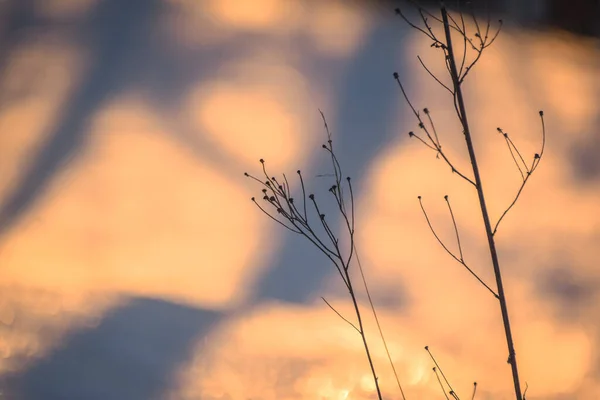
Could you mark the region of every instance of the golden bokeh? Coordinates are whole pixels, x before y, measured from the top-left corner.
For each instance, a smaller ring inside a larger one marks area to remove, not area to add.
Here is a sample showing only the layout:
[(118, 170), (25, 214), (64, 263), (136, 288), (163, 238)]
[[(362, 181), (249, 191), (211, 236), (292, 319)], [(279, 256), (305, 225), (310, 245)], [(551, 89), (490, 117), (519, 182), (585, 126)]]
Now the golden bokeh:
[[(178, 86), (178, 75), (159, 83), (177, 92), (176, 101), (153, 86), (156, 72), (147, 60), (126, 59), (136, 69), (85, 115), (77, 128), (78, 146), (60, 160), (33, 201), (16, 210), (0, 239), (0, 378), (23, 375), (69, 346), (73, 333), (97, 330), (110, 313), (127, 306), (129, 299), (149, 298), (198, 311), (198, 326), (183, 357), (170, 369), (164, 399), (308, 399), (357, 400), (374, 398), (374, 387), (359, 335), (319, 299), (323, 295), (335, 309), (352, 320), (353, 307), (325, 256), (321, 258), (322, 280), (300, 304), (267, 297), (262, 291), (264, 280), (293, 261), (284, 259), (297, 242), (255, 207), (249, 197), (261, 197), (260, 186), (242, 175), (244, 171), (261, 176), (259, 158), (265, 158), (270, 172), (292, 175), (301, 168), (312, 188), (329, 181), (314, 179), (323, 159), (319, 145), (326, 139), (318, 109), (324, 110), (336, 141), (350, 142), (369, 132), (337, 131), (349, 109), (341, 107), (345, 76), (352, 63), (389, 63), (390, 71), (418, 53), (437, 75), (446, 71), (427, 41), (405, 28), (403, 42), (386, 60), (364, 60), (363, 47), (375, 45), (370, 36), (378, 24), (398, 23), (365, 8), (335, 0), (310, 3), (295, 0), (225, 1), (164, 0), (156, 19), (156, 32), (141, 41), (162, 57), (157, 36), (171, 52), (174, 71), (188, 72), (190, 59), (201, 64), (199, 73)], [(492, 220), (497, 220), (518, 189), (521, 177), (496, 126), (510, 133), (528, 161), (538, 151), (541, 137), (538, 109), (545, 109), (547, 136), (544, 158), (516, 206), (500, 225), (497, 238), (522, 377), (533, 400), (563, 395), (595, 399), (600, 393), (597, 375), (600, 272), (597, 267), (600, 216), (598, 176), (584, 177), (573, 159), (576, 150), (597, 144), (598, 51), (594, 42), (556, 33), (509, 30), (488, 50), (467, 82), (465, 92)], [(456, 252), (455, 233), (444, 197), (448, 195), (459, 226), (466, 261), (491, 287), (495, 286), (475, 192), (429, 149), (405, 134), (419, 129), (398, 91), (390, 130), (398, 133), (363, 165), (351, 165), (365, 174), (356, 185), (357, 244), (395, 367), (409, 399), (429, 399), (441, 395), (425, 345), (429, 345), (459, 393), (468, 397), (476, 379), (480, 399), (509, 399), (512, 390), (499, 308), (494, 298), (437, 244), (419, 207), (419, 195), (436, 232)], [(2, 106), (0, 113), (0, 208), (23, 183), (29, 168), (61, 123), (91, 68), (92, 51), (58, 30), (32, 33), (8, 51), (0, 75)], [(402, 75), (417, 108), (429, 107), (447, 152), (458, 170), (471, 176), (462, 139), (449, 97), (414, 61)], [(401, 398), (365, 298), (360, 294), (368, 333), (385, 398)], [(56, 20), (85, 18), (101, 1), (52, 0), (38, 7), (37, 13)], [(358, 98), (353, 107), (381, 107), (382, 98)], [(200, 311), (219, 316), (204, 327)], [(285, 288), (303, 284), (299, 281), (277, 283)], [(204, 50), (216, 59), (200, 63)], [(117, 338), (133, 348), (135, 338)]]

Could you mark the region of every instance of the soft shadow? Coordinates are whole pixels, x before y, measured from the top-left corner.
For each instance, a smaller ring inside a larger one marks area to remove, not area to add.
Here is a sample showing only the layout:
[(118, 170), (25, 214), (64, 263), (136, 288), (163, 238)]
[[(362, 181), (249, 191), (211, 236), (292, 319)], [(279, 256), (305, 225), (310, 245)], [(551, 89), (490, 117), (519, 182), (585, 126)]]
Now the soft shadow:
[(160, 0), (132, 0), (125, 2), (118, 0), (105, 0), (99, 2), (72, 32), (79, 39), (89, 55), (90, 68), (81, 84), (65, 106), (63, 115), (59, 116), (59, 121), (48, 135), (39, 152), (33, 157), (22, 178), (13, 191), (6, 196), (0, 206), (0, 236), (10, 229), (23, 213), (29, 210), (47, 187), (57, 172), (86, 144), (91, 115), (118, 92), (123, 90), (136, 80), (137, 73), (135, 64), (131, 62), (136, 52), (143, 51), (146, 38), (152, 29), (161, 5)]
[[(392, 74), (397, 67), (394, 55), (403, 47), (405, 35), (399, 30), (397, 20), (380, 16), (375, 27), (345, 71), (340, 90), (336, 97), (339, 106), (337, 115), (330, 115), (324, 110), (330, 128), (334, 135), (334, 148), (341, 161), (344, 176), (352, 177), (355, 196), (361, 189), (361, 182), (367, 174), (370, 164), (394, 136), (392, 130), (395, 125), (395, 108), (397, 104), (398, 94)], [(328, 276), (337, 273), (331, 262), (303, 237), (288, 233), (282, 227), (279, 233), (285, 236), (285, 243), (272, 267), (262, 279), (257, 290), (257, 301), (275, 299), (287, 302), (302, 303), (308, 301), (322, 286)], [(332, 177), (314, 177), (318, 174), (331, 173), (331, 161), (325, 151), (319, 147), (314, 150), (313, 157), (318, 160), (311, 170), (307, 185), (314, 188), (319, 204), (333, 204), (334, 200), (327, 190), (332, 183)], [(330, 225), (336, 227), (342, 223), (337, 210), (331, 207), (324, 209)], [(323, 143), (327, 139), (323, 131)], [(282, 171), (269, 171), (277, 174)]]
[(39, 399), (50, 400), (76, 399), (99, 400), (139, 400), (162, 399), (173, 386), (178, 367), (184, 364), (194, 354), (193, 347), (199, 338), (206, 334), (218, 321), (220, 317), (216, 312), (193, 308), (151, 298), (133, 298), (107, 314), (97, 327), (72, 333), (58, 349), (33, 364), (19, 375), (6, 377), (4, 395), (10, 399), (35, 400)]

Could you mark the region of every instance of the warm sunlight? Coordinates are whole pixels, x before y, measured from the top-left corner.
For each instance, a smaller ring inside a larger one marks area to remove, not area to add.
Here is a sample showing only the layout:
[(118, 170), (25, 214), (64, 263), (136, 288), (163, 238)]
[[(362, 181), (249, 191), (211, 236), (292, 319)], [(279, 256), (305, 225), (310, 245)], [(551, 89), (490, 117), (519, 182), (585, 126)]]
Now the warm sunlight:
[[(420, 130), (391, 74), (398, 71), (416, 108), (430, 110), (443, 146), (458, 171), (473, 175), (450, 95), (420, 67), (417, 55), (440, 77), (447, 73), (437, 48), (402, 23), (384, 1), (376, 6), (338, 0), (265, 0), (255, 1), (135, 0), (124, 6), (117, 0), (9, 2), (0, 7), (2, 21), (18, 21), (0, 30), (0, 361), (0, 391), (16, 399), (61, 398), (161, 399), (364, 400), (376, 398), (376, 391), (348, 292), (328, 259), (306, 240), (290, 233), (261, 212), (250, 199), (254, 196), (264, 205), (260, 184), (243, 176), (244, 171), (265, 180), (259, 159), (266, 159), (270, 174), (286, 174), (298, 205), (303, 194), (296, 171), (301, 169), (306, 191), (324, 202), (333, 182), (323, 144), (327, 139), (319, 111), (324, 111), (343, 171), (351, 171), (356, 209), (356, 243), (388, 347), (382, 344), (356, 264), (350, 268), (384, 399), (402, 399), (387, 350), (408, 400), (442, 397), (427, 345), (461, 397), (469, 399), (477, 380), (477, 400), (514, 398), (505, 338), (497, 300), (438, 244), (419, 205), (419, 195), (433, 229), (452, 251), (459, 251), (446, 194), (455, 217), (466, 262), (489, 286), (496, 288), (476, 191), (431, 150), (407, 133)], [(600, 186), (598, 97), (600, 82), (598, 41), (548, 29), (528, 30), (510, 25), (482, 57), (463, 87), (492, 223), (513, 200), (522, 179), (499, 128), (509, 133), (528, 163), (539, 150), (543, 134), (538, 111), (545, 110), (546, 143), (544, 158), (514, 207), (499, 226), (496, 235), (521, 376), (529, 400), (599, 397), (600, 257)], [(327, 219), (343, 232), (344, 222), (327, 211)]]

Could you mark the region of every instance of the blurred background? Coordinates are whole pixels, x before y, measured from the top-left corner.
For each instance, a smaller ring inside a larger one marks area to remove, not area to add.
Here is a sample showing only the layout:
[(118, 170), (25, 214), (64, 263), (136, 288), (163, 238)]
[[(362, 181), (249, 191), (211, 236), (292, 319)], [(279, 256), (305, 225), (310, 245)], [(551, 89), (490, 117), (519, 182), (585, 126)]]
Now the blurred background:
[[(249, 199), (262, 189), (242, 173), (260, 174), (260, 157), (274, 176), (303, 169), (308, 189), (326, 202), (329, 167), (321, 145), (327, 139), (318, 110), (325, 112), (344, 171), (355, 183), (357, 244), (396, 367), (409, 400), (441, 397), (424, 345), (429, 345), (459, 394), (469, 397), (473, 380), (478, 382), (478, 399), (511, 399), (512, 386), (499, 310), (494, 299), (435, 242), (416, 200), (421, 194), (434, 227), (452, 248), (454, 232), (443, 195), (450, 195), (468, 264), (492, 285), (493, 276), (475, 193), (427, 148), (406, 135), (417, 126), (391, 75), (397, 70), (416, 108), (429, 107), (445, 149), (460, 170), (468, 172), (467, 156), (449, 96), (417, 63), (419, 54), (432, 71), (445, 79), (443, 62), (427, 40), (393, 13), (400, 4), (388, 1), (288, 0), (3, 0), (0, 4), (0, 399), (195, 399), (210, 400), (373, 399), (374, 390), (359, 336), (321, 301), (322, 295), (341, 312), (352, 316), (351, 305), (333, 267), (310, 243), (283, 230), (259, 211)], [(597, 0), (508, 0), (488, 3), (493, 29), (501, 17), (505, 28), (465, 82), (465, 95), (492, 219), (496, 220), (512, 199), (522, 180), (496, 127), (508, 131), (527, 161), (540, 149), (541, 131), (538, 110), (545, 110), (547, 133), (545, 156), (518, 203), (499, 228), (497, 237), (522, 380), (529, 386), (527, 399), (600, 399), (600, 139), (600, 24)], [(401, 399), (371, 320), (367, 321), (385, 399)]]

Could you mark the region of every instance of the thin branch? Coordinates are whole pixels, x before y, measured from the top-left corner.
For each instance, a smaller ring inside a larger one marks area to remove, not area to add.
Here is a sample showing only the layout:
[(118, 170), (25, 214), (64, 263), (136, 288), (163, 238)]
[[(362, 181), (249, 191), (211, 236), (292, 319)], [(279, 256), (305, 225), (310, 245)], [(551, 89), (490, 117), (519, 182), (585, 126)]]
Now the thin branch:
[[(357, 324), (352, 323), (334, 308), (323, 298), (324, 302), (341, 318), (350, 325), (360, 334), (364, 347), (377, 391), (378, 400), (383, 400), (373, 360), (363, 325), (361, 313), (351, 279), (349, 269), (356, 250), (354, 240), (355, 216), (354, 195), (350, 178), (346, 178), (350, 194), (350, 215), (347, 210), (342, 181), (343, 171), (340, 163), (334, 151), (332, 137), (324, 113), (320, 110), (327, 136), (327, 143), (322, 146), (328, 153), (331, 163), (333, 174), (326, 175), (334, 177), (334, 184), (328, 189), (333, 195), (339, 211), (346, 224), (350, 243), (350, 249), (347, 254), (343, 254), (340, 245), (340, 240), (329, 223), (312, 193), (307, 196), (303, 177), (301, 171), (297, 171), (302, 191), (302, 212), (298, 208), (292, 196), (290, 184), (285, 173), (281, 182), (274, 176), (269, 176), (264, 159), (260, 160), (262, 171), (265, 177), (264, 181), (245, 173), (246, 176), (260, 183), (264, 195), (263, 199), (285, 220), (289, 223), (292, 227), (271, 215), (268, 211), (256, 203), (259, 209), (272, 219), (292, 231), (305, 237), (333, 263), (347, 288), (354, 307)], [(311, 215), (315, 214), (330, 244), (326, 245), (322, 232), (316, 233), (311, 224), (314, 220), (309, 220), (309, 210)], [(311, 201), (313, 205), (310, 210), (307, 206), (307, 201)], [(366, 286), (366, 281), (363, 275), (363, 280)]]
[(324, 302), (343, 320), (346, 322), (360, 334), (361, 334), (361, 331), (351, 322), (339, 313), (324, 297), (321, 297)]
[(441, 146), (434, 141), (428, 131), (424, 124), (418, 111), (417, 111), (408, 97), (404, 88), (399, 78), (399, 74), (395, 71), (393, 75), (406, 101), (409, 105), (415, 116), (419, 122), (419, 127), (424, 130), (428, 137), (432, 141), (433, 145), (428, 143), (413, 132), (409, 132), (409, 137), (415, 137), (423, 143), (424, 145), (438, 153), (450, 167), (453, 173), (456, 173), (462, 178), (471, 184), (476, 188), (475, 182), (466, 176), (457, 169), (454, 166), (442, 150)]
[(459, 233), (456, 221), (449, 200), (448, 195), (445, 195), (444, 197), (449, 209), (451, 217), (457, 240), (458, 247), (460, 255), (460, 260), (464, 262), (463, 254), (460, 239)]
[(474, 400), (476, 395), (477, 386), (477, 382), (474, 382), (473, 385), (473, 390), (471, 400)]
[(439, 237), (435, 231), (432, 225), (424, 207), (422, 201), (421, 196), (418, 196), (419, 202), (423, 213), (426, 219), (428, 225), (431, 231), (438, 242), (444, 249), (449, 255), (466, 268), (471, 275), (476, 278), (478, 282), (484, 286), (495, 298), (499, 298), (498, 294), (477, 275), (463, 260), (459, 258), (451, 252)]
[(438, 242), (449, 255), (457, 261), (457, 262), (462, 263), (462, 260), (459, 258), (450, 250), (448, 248), (440, 238), (433, 227), (426, 211), (423, 205), (421, 196), (418, 196), (418, 198), (423, 214), (425, 217), (428, 225), (431, 231)]
[(403, 400), (406, 400), (406, 398), (401, 384), (394, 364), (390, 354), (388, 346), (384, 336), (382, 328), (370, 293), (359, 256), (357, 250), (355, 250), (356, 258), (362, 280), (363, 281), (369, 304), (375, 319), (377, 327), (385, 349), (387, 357), (391, 367)]
[(408, 25), (424, 34), (425, 35), (433, 41), (434, 41), (434, 45), (435, 43), (439, 43), (441, 44), (435, 37), (428, 32), (416, 25), (406, 17), (400, 8), (396, 8), (395, 11), (396, 15), (399, 15)]
[[(511, 141), (509, 141), (507, 135), (503, 132), (502, 132), (500, 128), (497, 128), (498, 130), (503, 136), (507, 145), (510, 154), (515, 164), (516, 165), (523, 180), (525, 179), (525, 175), (524, 174), (521, 166), (516, 158), (511, 145)], [(523, 164), (525, 164), (525, 167), (528, 172), (528, 169), (523, 160)]]
[(287, 229), (295, 233), (302, 233), (299, 231), (294, 230), (296, 229), (291, 228), (284, 223), (280, 221), (276, 218), (274, 217), (264, 209), (260, 206), (254, 197), (250, 199), (256, 204), (259, 209), (271, 219)]
[(535, 154), (533, 158), (532, 164), (528, 171), (513, 200), (510, 204), (504, 211), (496, 223), (492, 231), (492, 235), (495, 235), (500, 224), (503, 219), (516, 203), (520, 196), (529, 179), (533, 173), (537, 168), (543, 156), (544, 151), (545, 147), (546, 135), (545, 125), (543, 115), (543, 111), (540, 111), (539, 114), (541, 119), (542, 131), (542, 144), (540, 152)]
[(488, 212), (481, 178), (475, 152), (470, 129), (467, 119), (466, 109), (462, 92), (460, 77), (456, 65), (452, 43), (451, 33), (448, 21), (447, 10), (442, 3), (441, 10), (448, 53), (448, 58), (451, 69), (451, 75), (456, 94), (455, 98), (458, 103), (466, 144), (470, 159), (477, 190), (478, 199), (480, 204), (482, 215), (496, 282), (498, 293), (498, 297), (506, 339), (513, 381), (515, 392), (516, 400), (522, 400), (522, 394), (520, 388), (520, 382), (517, 361), (515, 355), (514, 343), (511, 330), (508, 309), (497, 252)]
[(428, 352), (436, 367), (437, 367), (441, 374), (445, 382), (452, 392), (454, 392), (454, 390), (443, 372), (443, 371), (439, 365), (438, 364), (435, 358), (431, 352), (430, 351), (428, 346), (425, 346), (425, 350)]
[(417, 58), (422, 66), (434, 80), (449, 92), (449, 93), (453, 95), (454, 94), (453, 91), (431, 72), (426, 65), (425, 65), (420, 56), (417, 56)]
[(447, 400), (449, 400), (449, 398), (443, 385), (439, 375), (436, 367), (433, 367), (432, 369), (436, 376), (437, 380), (444, 395)]
[(411, 131), (407, 134), (409, 134), (409, 137), (414, 137), (426, 146), (431, 149), (437, 152), (438, 152), (438, 147), (434, 145), (432, 145), (428, 143), (423, 139), (413, 132)]
[(423, 108), (425, 109), (423, 110), (427, 117), (432, 128), (434, 135), (435, 139), (435, 143), (439, 149), (441, 149), (441, 145), (437, 132), (436, 128), (430, 113), (429, 114), (429, 110), (427, 108)]

